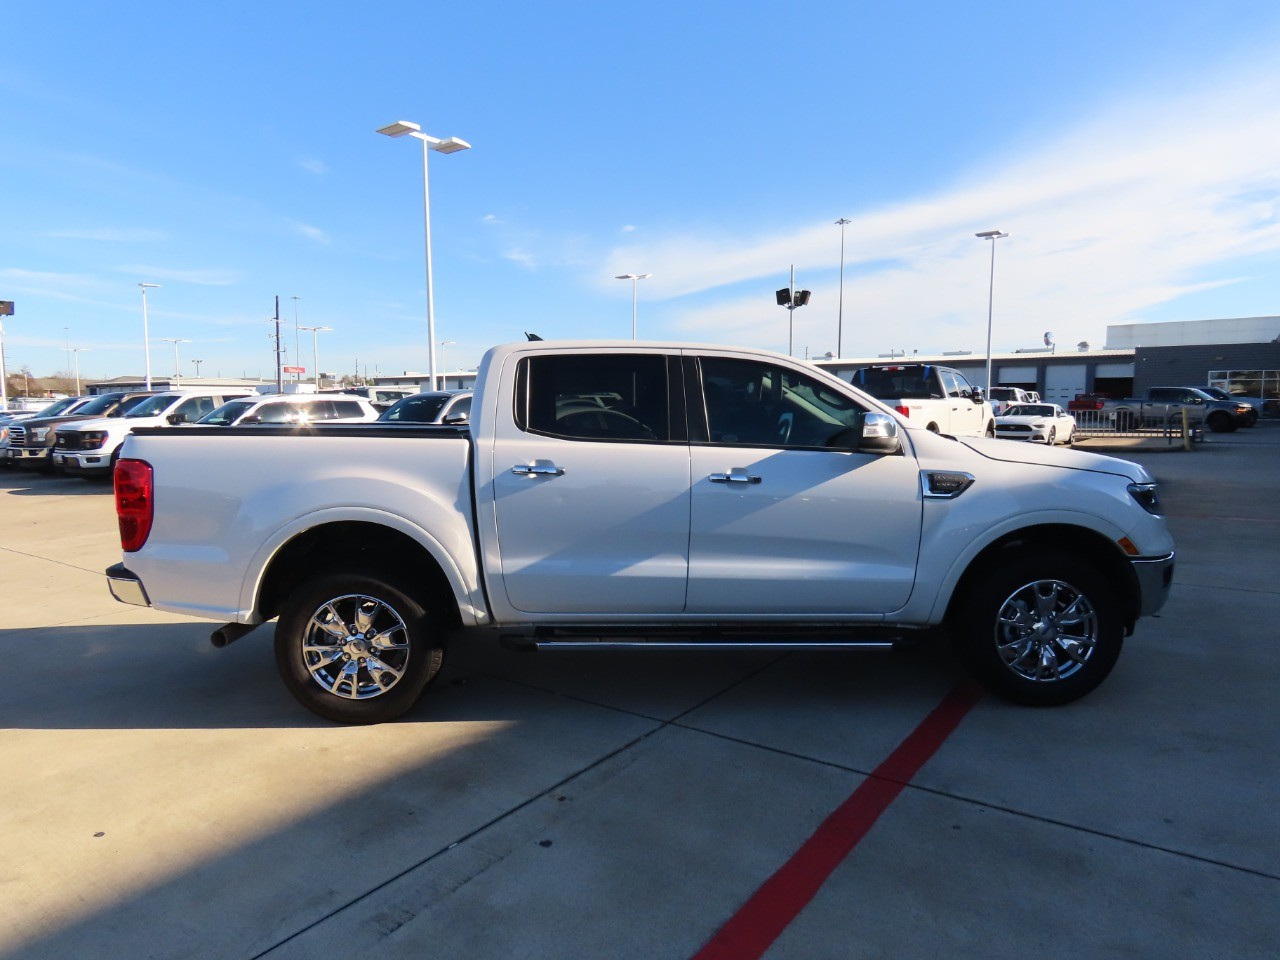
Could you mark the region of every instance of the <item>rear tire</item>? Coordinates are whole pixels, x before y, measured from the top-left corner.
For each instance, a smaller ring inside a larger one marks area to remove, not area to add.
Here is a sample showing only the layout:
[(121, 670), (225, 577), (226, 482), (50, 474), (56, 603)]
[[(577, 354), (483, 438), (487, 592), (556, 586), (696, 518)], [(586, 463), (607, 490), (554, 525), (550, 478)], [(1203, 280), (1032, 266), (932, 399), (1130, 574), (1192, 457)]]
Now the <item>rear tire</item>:
[(1212, 414), (1208, 417), (1206, 422), (1210, 430), (1216, 433), (1232, 432), (1236, 429), (1236, 425), (1231, 415), (1220, 411)]
[(290, 692), (307, 708), (325, 719), (354, 724), (379, 723), (395, 719), (411, 708), (442, 666), (444, 639), (449, 619), (416, 597), (394, 574), (375, 571), (336, 570), (298, 587), (286, 600), (275, 634), (275, 655), (279, 671)]
[(988, 421), (985, 431), (985, 436), (988, 438), (994, 438), (996, 434), (994, 421)]
[(958, 654), (981, 683), (1006, 701), (1035, 706), (1059, 705), (1079, 699), (1094, 690), (1112, 671), (1123, 645), (1124, 627), (1117, 596), (1105, 578), (1094, 571), (1093, 566), (1074, 556), (1045, 553), (1019, 553), (1003, 558), (973, 578), (952, 619), (952, 636)]

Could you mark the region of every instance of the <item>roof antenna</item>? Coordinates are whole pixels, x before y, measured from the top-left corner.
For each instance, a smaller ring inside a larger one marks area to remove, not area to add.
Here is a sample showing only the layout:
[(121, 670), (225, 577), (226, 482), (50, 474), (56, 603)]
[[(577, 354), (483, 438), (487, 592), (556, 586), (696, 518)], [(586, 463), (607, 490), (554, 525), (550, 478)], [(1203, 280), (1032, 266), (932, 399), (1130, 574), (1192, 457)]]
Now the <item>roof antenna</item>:
[(525, 335), (528, 341), (541, 341), (544, 339), (535, 333), (525, 332)]

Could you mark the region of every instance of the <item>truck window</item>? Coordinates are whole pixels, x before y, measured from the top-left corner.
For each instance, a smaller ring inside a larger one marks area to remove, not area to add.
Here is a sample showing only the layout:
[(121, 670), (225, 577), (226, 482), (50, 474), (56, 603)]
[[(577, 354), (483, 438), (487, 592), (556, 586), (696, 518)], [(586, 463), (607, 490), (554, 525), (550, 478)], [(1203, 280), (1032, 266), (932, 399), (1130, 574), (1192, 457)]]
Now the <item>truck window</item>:
[(836, 445), (838, 437), (852, 428), (860, 428), (866, 411), (854, 401), (820, 381), (787, 369), (756, 361), (721, 358), (703, 358), (701, 362), (704, 403), (708, 434), (712, 443), (720, 444), (792, 448), (824, 448)]
[(656, 354), (617, 355), (571, 354), (532, 357), (522, 361), (517, 377), (516, 424), (528, 432), (574, 440), (650, 442), (670, 439), (669, 421), (667, 357)]

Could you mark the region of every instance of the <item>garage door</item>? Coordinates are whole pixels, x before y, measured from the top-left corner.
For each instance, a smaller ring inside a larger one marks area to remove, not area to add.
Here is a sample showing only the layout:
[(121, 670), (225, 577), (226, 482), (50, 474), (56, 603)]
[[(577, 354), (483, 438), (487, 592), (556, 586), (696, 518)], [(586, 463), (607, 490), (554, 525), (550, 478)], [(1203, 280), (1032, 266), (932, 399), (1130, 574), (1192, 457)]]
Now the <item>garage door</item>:
[(1078, 394), (1085, 392), (1086, 374), (1086, 364), (1070, 364), (1068, 365), (1048, 365), (1045, 372), (1045, 390), (1042, 400), (1064, 405)]

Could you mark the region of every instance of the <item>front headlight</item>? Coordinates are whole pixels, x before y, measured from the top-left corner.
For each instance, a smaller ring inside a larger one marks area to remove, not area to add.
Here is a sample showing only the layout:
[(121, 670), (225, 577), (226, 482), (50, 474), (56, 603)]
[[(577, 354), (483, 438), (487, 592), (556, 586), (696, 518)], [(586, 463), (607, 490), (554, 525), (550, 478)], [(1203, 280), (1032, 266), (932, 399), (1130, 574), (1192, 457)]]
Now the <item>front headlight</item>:
[(86, 431), (81, 434), (81, 441), (82, 449), (96, 449), (102, 446), (105, 442), (108, 436), (107, 431)]
[(43, 442), (52, 428), (53, 427), (37, 427), (32, 430), (32, 435), (37, 442)]
[(1157, 483), (1132, 483), (1127, 486), (1128, 491), (1135, 501), (1150, 513), (1157, 515), (1161, 513), (1159, 492)]

